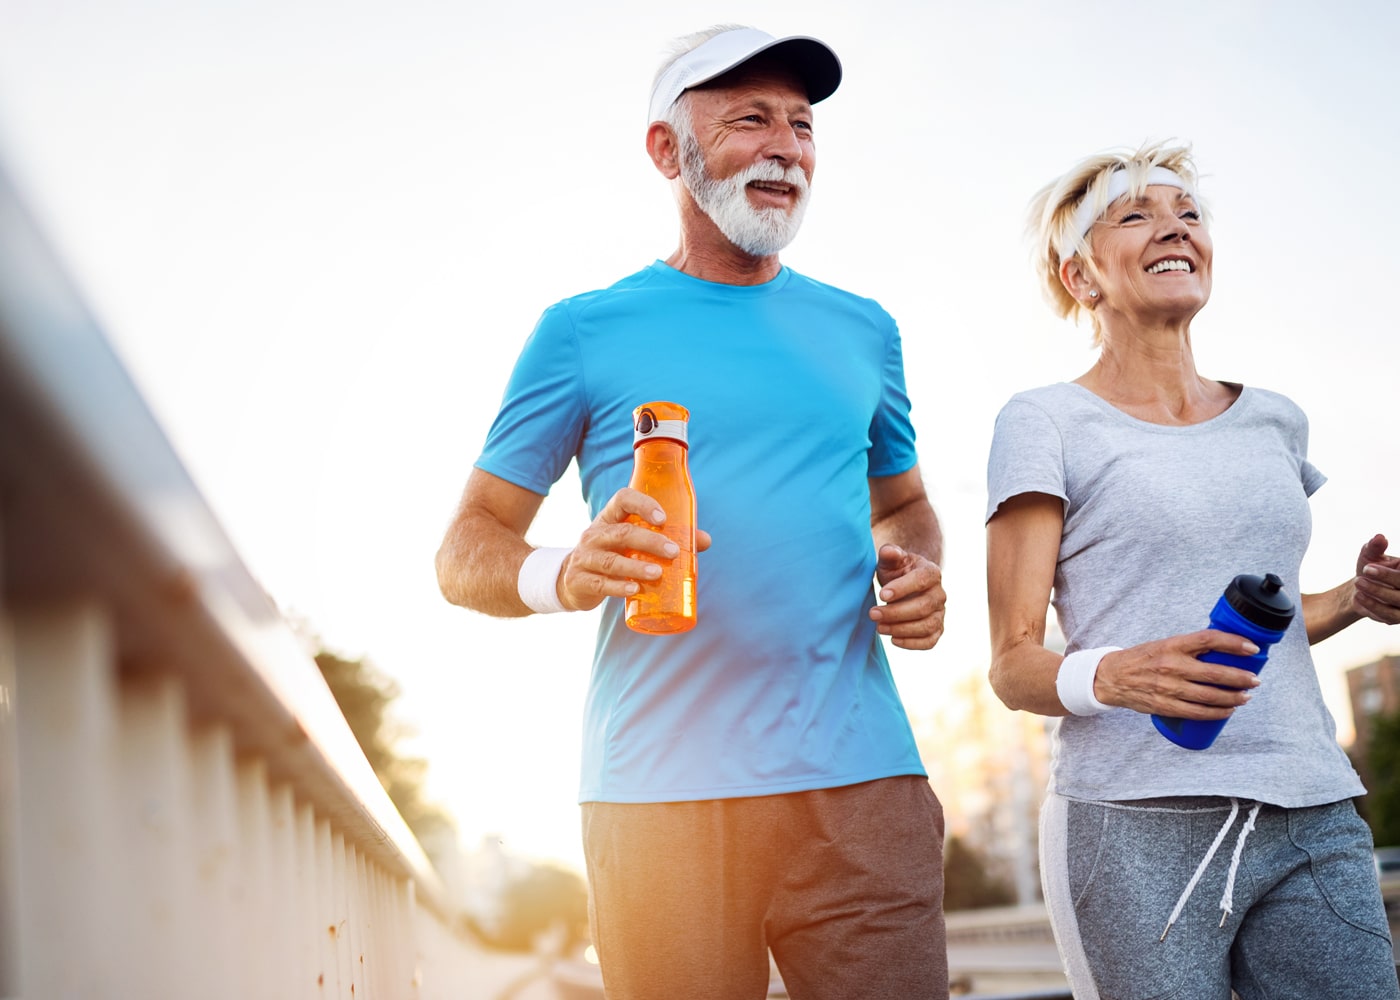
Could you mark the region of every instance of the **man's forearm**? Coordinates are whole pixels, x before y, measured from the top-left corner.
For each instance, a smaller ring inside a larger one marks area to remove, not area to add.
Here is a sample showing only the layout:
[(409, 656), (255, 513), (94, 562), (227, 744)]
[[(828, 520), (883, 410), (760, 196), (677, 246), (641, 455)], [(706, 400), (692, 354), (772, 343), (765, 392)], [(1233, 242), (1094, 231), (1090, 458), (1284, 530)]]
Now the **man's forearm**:
[(524, 537), (544, 497), (475, 468), (464, 490), (461, 501), (435, 558), (437, 577), (441, 593), (451, 603), (497, 617), (523, 617), (532, 611), (519, 597), (518, 580), (520, 567), (532, 550)]
[(435, 563), (440, 590), (448, 602), (496, 617), (523, 617), (531, 611), (519, 598), (517, 584), (519, 568), (532, 549), (524, 540), (485, 515), (474, 516), (458, 516), (437, 553)]
[(941, 566), (943, 558), (943, 537), (937, 516), (927, 497), (913, 498), (872, 522), (872, 534), (877, 552), (882, 544), (895, 544), (909, 552), (922, 555)]

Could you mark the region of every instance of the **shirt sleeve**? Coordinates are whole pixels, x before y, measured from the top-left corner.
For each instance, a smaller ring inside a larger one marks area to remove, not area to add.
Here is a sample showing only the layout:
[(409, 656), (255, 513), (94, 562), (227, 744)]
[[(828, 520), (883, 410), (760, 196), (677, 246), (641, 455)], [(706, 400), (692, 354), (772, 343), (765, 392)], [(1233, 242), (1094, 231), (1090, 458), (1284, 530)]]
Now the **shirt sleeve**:
[(566, 303), (558, 303), (545, 311), (522, 349), (509, 380), (499, 412), (489, 431), (476, 467), (543, 496), (562, 475), (577, 452), (585, 428), (586, 412), (581, 381), (582, 368), (576, 332)]
[(1052, 495), (1068, 502), (1062, 433), (1049, 414), (1030, 400), (1014, 398), (1003, 407), (997, 418), (988, 463), (988, 502), (985, 517), (989, 522), (1002, 503), (1018, 495), (1034, 492)]
[(1297, 408), (1298, 414), (1295, 447), (1299, 465), (1300, 480), (1306, 496), (1311, 497), (1327, 480), (1327, 476), (1308, 459), (1309, 429), (1308, 419), (1302, 408)]
[(882, 384), (880, 400), (869, 430), (871, 445), (868, 460), (868, 476), (875, 477), (898, 475), (911, 469), (917, 462), (915, 433), (910, 415), (911, 405), (906, 388), (902, 356), (902, 344), (897, 326), (888, 314), (884, 317), (889, 326), (885, 357), (882, 369)]

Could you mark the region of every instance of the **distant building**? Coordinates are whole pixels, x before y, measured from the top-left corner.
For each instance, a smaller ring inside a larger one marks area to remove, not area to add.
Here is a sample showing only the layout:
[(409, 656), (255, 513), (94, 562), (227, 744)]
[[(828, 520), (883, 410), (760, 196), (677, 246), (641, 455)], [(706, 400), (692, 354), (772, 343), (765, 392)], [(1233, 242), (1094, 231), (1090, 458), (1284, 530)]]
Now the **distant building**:
[(1017, 902), (1028, 903), (1040, 899), (1038, 860), (1038, 813), (1049, 778), (1049, 736), (1057, 720), (1005, 709), (982, 675), (968, 677), (956, 684), (953, 698), (916, 726), (916, 737), (933, 787), (943, 805), (947, 834), (958, 836), (987, 859), (990, 874), (1001, 878), (1013, 889)]
[(1363, 765), (1368, 755), (1370, 737), (1375, 717), (1400, 713), (1400, 656), (1390, 655), (1376, 661), (1346, 671), (1346, 678), (1355, 731), (1351, 752), (1353, 759)]
[[(959, 836), (986, 857), (992, 874), (1004, 879), (1014, 891), (1017, 903), (1031, 903), (1041, 899), (1038, 857), (1038, 817), (1048, 784), (1052, 739), (1059, 720), (1007, 709), (993, 692), (983, 671), (959, 681), (953, 696), (915, 732), (934, 789), (944, 807), (947, 834)], [(1045, 647), (1061, 653), (1066, 646), (1054, 613), (1047, 615)]]

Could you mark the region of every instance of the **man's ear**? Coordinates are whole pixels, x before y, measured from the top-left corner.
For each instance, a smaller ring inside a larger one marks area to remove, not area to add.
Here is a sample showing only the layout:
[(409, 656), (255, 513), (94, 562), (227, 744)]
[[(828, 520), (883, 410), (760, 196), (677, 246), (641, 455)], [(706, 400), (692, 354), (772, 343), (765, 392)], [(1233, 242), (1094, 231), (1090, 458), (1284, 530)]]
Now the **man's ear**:
[(646, 137), (647, 152), (660, 173), (668, 179), (675, 179), (680, 176), (680, 156), (679, 141), (672, 127), (664, 122), (657, 121), (649, 125)]

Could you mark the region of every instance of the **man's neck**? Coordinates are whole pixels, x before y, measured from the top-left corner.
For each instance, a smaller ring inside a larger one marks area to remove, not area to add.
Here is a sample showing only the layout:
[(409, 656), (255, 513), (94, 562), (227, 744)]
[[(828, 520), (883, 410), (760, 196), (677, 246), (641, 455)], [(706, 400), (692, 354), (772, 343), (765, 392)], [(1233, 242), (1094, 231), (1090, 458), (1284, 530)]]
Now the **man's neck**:
[(715, 283), (750, 286), (767, 283), (777, 277), (782, 267), (778, 255), (755, 257), (726, 242), (727, 249), (704, 245), (688, 245), (684, 242), (666, 261), (669, 266), (698, 279)]
[(681, 201), (680, 221), (681, 227), (680, 245), (666, 261), (669, 266), (698, 279), (716, 283), (738, 285), (758, 285), (773, 280), (782, 268), (777, 254), (757, 256), (748, 253), (734, 244), (706, 213), (702, 211), (687, 192)]

